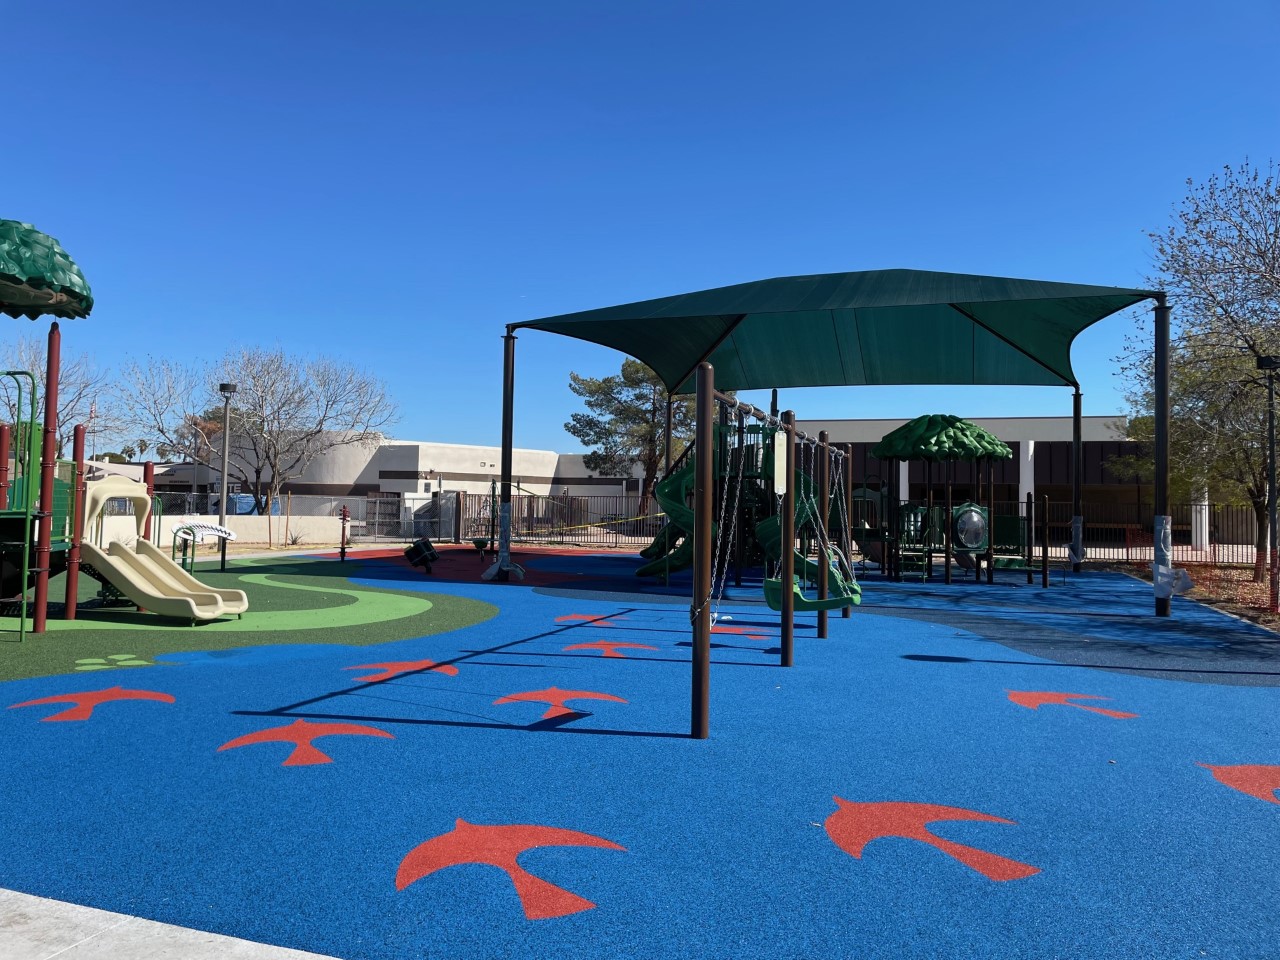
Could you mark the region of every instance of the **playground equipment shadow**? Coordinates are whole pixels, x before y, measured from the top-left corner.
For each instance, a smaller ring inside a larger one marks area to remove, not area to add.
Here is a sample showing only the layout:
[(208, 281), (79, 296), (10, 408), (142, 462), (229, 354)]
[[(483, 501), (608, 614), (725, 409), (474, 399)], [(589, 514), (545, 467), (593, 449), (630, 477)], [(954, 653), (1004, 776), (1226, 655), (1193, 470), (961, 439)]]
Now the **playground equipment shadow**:
[[(1152, 617), (1150, 587), (1119, 574), (1082, 574), (1040, 586), (864, 582), (863, 605), (848, 618), (830, 614), (828, 639), (817, 639), (813, 614), (797, 619), (795, 668), (778, 667), (779, 623), (749, 575), (715, 606), (710, 740), (689, 738), (689, 594), (635, 579), (636, 558), (524, 550), (525, 581), (488, 584), (474, 552), (435, 565), (431, 577), (388, 555), (254, 566), (274, 580), (330, 585), (326, 602), (341, 603), (339, 588), (431, 602), (426, 612), (308, 635), (273, 631), (247, 647), (201, 652), (230, 634), (207, 630), (97, 631), (113, 644), (156, 636), (175, 646), (153, 666), (27, 676), (0, 686), (0, 796), (9, 829), (0, 838), (0, 886), (183, 927), (352, 960), (421, 957), (768, 957), (1261, 957), (1280, 939), (1271, 893), (1280, 846), (1280, 803), (1228, 784), (1234, 770), (1280, 771), (1276, 644), (1265, 631), (1177, 597), (1172, 620)], [(69, 703), (25, 704), (118, 686), (172, 698), (100, 703), (84, 721), (48, 722)], [(491, 615), (439, 624), (431, 611), (469, 608)], [(517, 862), (495, 851), (515, 841), (528, 847)], [(80, 633), (50, 631), (47, 649)]]

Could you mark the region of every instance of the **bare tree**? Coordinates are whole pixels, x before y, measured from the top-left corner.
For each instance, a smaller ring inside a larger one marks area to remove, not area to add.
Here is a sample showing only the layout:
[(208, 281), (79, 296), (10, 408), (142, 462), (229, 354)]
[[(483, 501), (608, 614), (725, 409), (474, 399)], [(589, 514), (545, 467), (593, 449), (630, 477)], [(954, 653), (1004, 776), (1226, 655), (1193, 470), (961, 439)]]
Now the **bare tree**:
[(314, 460), (328, 450), (352, 444), (371, 445), (382, 441), (382, 430), (395, 421), (396, 408), (379, 379), (353, 366), (327, 358), (306, 359), (288, 355), (280, 349), (246, 348), (230, 352), (212, 366), (184, 367), (169, 361), (132, 362), (122, 372), (122, 383), (134, 402), (131, 423), (151, 444), (196, 463), (220, 466), (222, 399), (216, 388), (219, 381), (238, 385), (232, 400), (229, 474), (253, 492), (258, 510), (267, 513), (285, 483), (301, 476)]
[[(57, 452), (60, 457), (67, 452), (75, 425), (83, 423), (97, 436), (115, 440), (121, 425), (120, 413), (106, 372), (97, 368), (86, 354), (70, 356), (64, 353), (60, 358), (57, 428)], [(5, 370), (24, 370), (33, 373), (37, 386), (37, 423), (43, 424), (45, 383), (47, 368), (47, 341), (39, 337), (24, 335), (4, 346), (3, 362)], [(18, 386), (11, 377), (0, 377), (0, 404), (7, 422), (26, 420), (31, 416), (29, 387), (23, 380), (22, 410), (18, 410)]]

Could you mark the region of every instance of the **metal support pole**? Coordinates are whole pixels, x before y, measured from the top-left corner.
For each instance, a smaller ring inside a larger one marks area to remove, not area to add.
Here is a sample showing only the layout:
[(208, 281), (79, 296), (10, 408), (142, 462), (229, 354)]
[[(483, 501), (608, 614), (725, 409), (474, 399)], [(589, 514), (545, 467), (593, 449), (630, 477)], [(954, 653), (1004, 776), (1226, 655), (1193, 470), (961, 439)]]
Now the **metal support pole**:
[(1031, 585), (1034, 581), (1034, 573), (1032, 565), (1035, 535), (1034, 514), (1034, 500), (1032, 492), (1028, 492), (1026, 496), (1026, 513), (1024, 522), (1025, 542), (1024, 548), (1025, 552), (1024, 562), (1026, 569), (1027, 584)]
[(732, 529), (731, 536), (733, 545), (734, 585), (740, 588), (742, 584), (742, 571), (744, 563), (744, 537), (740, 522), (742, 514), (741, 499), (742, 485), (746, 470), (746, 412), (740, 409), (737, 414), (737, 446), (740, 462), (733, 471), (736, 487), (733, 494), (735, 503), (738, 507), (732, 518)]
[(986, 576), (988, 585), (992, 585), (994, 581), (994, 541), (995, 519), (994, 480), (994, 458), (988, 458), (987, 467), (987, 490), (988, 542), (986, 556)]
[(944, 536), (944, 583), (950, 585), (952, 581), (952, 564), (953, 552), (952, 529), (953, 505), (953, 491), (952, 484), (955, 461), (944, 461), (942, 465), (945, 481), (945, 511), (943, 520)]
[[(224, 406), (222, 428), (222, 458), (220, 484), (219, 515), (219, 525), (225, 529), (227, 514), (230, 430), (229, 405), (235, 386), (231, 384), (220, 385), (224, 398)], [(227, 541), (226, 537), (220, 537), (220, 570), (225, 571), (226, 567)]]
[(711, 364), (703, 362), (697, 366), (696, 385), (696, 419), (694, 461), (695, 483), (694, 491), (695, 511), (692, 625), (693, 629), (690, 736), (697, 739), (709, 737), (709, 704), (712, 568), (712, 537), (715, 473), (714, 468), (714, 373)]
[(666, 398), (664, 428), (664, 477), (670, 473), (672, 460), (673, 397), (668, 393)]
[[(1154, 385), (1155, 389), (1154, 408), (1155, 429), (1154, 526), (1154, 565), (1169, 568), (1172, 564), (1162, 532), (1168, 529), (1169, 440), (1170, 420), (1169, 387), (1170, 313), (1165, 294), (1157, 295), (1154, 311), (1155, 328), (1154, 347)], [(1155, 615), (1165, 617), (1171, 614), (1171, 599), (1157, 595), (1155, 599)]]
[(0, 424), (0, 510), (8, 510), (9, 480), (9, 461), (11, 454), (11, 428), (9, 424)]
[[(852, 569), (852, 555), (853, 539), (852, 526), (854, 521), (853, 512), (853, 443), (846, 443), (841, 446), (845, 454), (842, 466), (843, 470), (845, 505), (844, 513), (843, 548), (845, 559), (849, 560), (850, 572)], [(852, 618), (852, 605), (846, 605), (842, 610), (842, 618)]]
[(781, 505), (780, 532), (781, 566), (781, 615), (780, 664), (786, 668), (794, 664), (794, 598), (793, 585), (795, 574), (794, 552), (795, 534), (795, 415), (789, 410), (782, 413), (781, 418), (785, 436), (785, 466), (786, 486)]
[(1041, 529), (1041, 581), (1042, 588), (1049, 588), (1049, 503), (1048, 496), (1044, 495), (1042, 499), (1040, 523)]
[(498, 542), (498, 559), (492, 568), (484, 574), (484, 578), (506, 583), (513, 573), (517, 579), (523, 579), (523, 569), (512, 561), (510, 554), (511, 530), (511, 506), (513, 471), (513, 436), (515, 357), (515, 335), (508, 331), (504, 336), (504, 359), (500, 471), (501, 469)]
[[(816, 454), (819, 458), (818, 495), (818, 503), (819, 515), (816, 519), (819, 532), (819, 564), (817, 590), (819, 600), (825, 600), (828, 596), (829, 565), (832, 558), (827, 548), (830, 533), (829, 520), (830, 494), (830, 449), (828, 445), (828, 432), (819, 430)], [(817, 638), (824, 639), (828, 637), (828, 610), (820, 609), (817, 616)]]
[(1080, 573), (1083, 550), (1082, 476), (1083, 467), (1082, 426), (1082, 394), (1077, 386), (1073, 395), (1073, 436), (1072, 459), (1072, 554), (1071, 566), (1072, 572)]
[(58, 322), (51, 323), (48, 339), (45, 388), (45, 406), (41, 457), (40, 496), (37, 530), (35, 571), (36, 575), (32, 632), (38, 634), (45, 632), (47, 619), (48, 589), (52, 531), (52, 514), (56, 452), (56, 440), (59, 378), (60, 374), (60, 332)]
[[(1277, 516), (1276, 445), (1274, 368), (1267, 367), (1268, 400), (1267, 405), (1267, 488), (1268, 518), (1267, 557), (1269, 590), (1268, 611), (1274, 613), (1280, 610), (1280, 566), (1277, 561), (1280, 556), (1277, 547)], [(1265, 358), (1269, 362), (1275, 362), (1276, 358)]]
[(155, 523), (153, 500), (155, 493), (154, 470), (154, 461), (145, 461), (143, 467), (143, 481), (145, 485), (148, 499), (147, 513), (143, 538), (153, 543), (157, 542), (159, 538), (158, 524)]
[(78, 598), (78, 579), (81, 556), (82, 529), (84, 525), (83, 511), (86, 488), (85, 449), (86, 428), (83, 424), (75, 425), (73, 436), (73, 456), (75, 467), (72, 497), (71, 524), (64, 598), (64, 620), (76, 620)]

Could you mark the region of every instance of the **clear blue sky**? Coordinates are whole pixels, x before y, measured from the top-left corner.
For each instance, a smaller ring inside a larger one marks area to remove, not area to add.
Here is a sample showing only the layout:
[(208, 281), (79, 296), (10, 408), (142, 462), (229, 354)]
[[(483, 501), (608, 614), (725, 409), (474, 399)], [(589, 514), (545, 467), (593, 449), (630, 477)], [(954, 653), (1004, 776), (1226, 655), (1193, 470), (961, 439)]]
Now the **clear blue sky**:
[[(1134, 286), (1151, 270), (1147, 231), (1165, 226), (1189, 176), (1200, 181), (1227, 164), (1280, 158), (1280, 111), (1274, 73), (1280, 16), (1272, 0), (1012, 3), (699, 2), (415, 2), (263, 0), (197, 4), (49, 0), (10, 15), (3, 217), (26, 220), (57, 237), (84, 268), (98, 302), (90, 320), (64, 323), (64, 352), (89, 354), (107, 368), (126, 355), (218, 355), (225, 346), (261, 343), (343, 357), (382, 376), (403, 410), (397, 437), (495, 445), (500, 437), (501, 336), (505, 323), (773, 276), (901, 267)], [(1065, 388), (783, 390), (782, 403), (803, 417), (1070, 414)], [(516, 445), (576, 450), (562, 425), (577, 406), (567, 376), (616, 373), (620, 354), (532, 330), (519, 338)], [(1089, 416), (1123, 409), (1112, 361), (1133, 321), (1112, 317), (1078, 339), (1074, 359)]]

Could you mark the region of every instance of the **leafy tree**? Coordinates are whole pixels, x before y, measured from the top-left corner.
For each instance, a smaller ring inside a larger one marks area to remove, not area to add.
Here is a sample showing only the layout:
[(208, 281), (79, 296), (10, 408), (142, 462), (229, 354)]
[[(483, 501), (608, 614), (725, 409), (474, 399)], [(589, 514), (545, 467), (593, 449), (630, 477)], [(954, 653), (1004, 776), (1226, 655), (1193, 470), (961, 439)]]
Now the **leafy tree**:
[[(597, 379), (570, 373), (570, 389), (583, 400), (588, 412), (574, 412), (565, 426), (566, 431), (585, 445), (596, 448), (584, 456), (585, 467), (604, 476), (630, 477), (636, 465), (643, 467), (641, 499), (642, 509), (650, 502), (663, 461), (665, 448), (666, 389), (659, 377), (647, 366), (632, 358), (625, 358), (619, 374)], [(695, 420), (695, 399), (691, 396), (675, 397), (672, 414), (672, 457), (678, 456), (692, 439)]]
[[(1188, 194), (1174, 209), (1172, 223), (1164, 231), (1151, 234), (1159, 276), (1148, 283), (1168, 291), (1177, 323), (1170, 349), (1171, 489), (1185, 491), (1213, 491), (1216, 497), (1252, 503), (1258, 528), (1255, 580), (1263, 581), (1268, 540), (1266, 461), (1266, 379), (1255, 367), (1258, 356), (1280, 354), (1280, 182), (1273, 162), (1264, 171), (1245, 162), (1236, 168), (1227, 167), (1201, 185), (1187, 180)], [(1151, 438), (1153, 405), (1151, 330), (1145, 327), (1128, 345), (1120, 365), (1130, 387), (1131, 436), (1140, 440)]]
[(176, 454), (196, 463), (221, 467), (223, 401), (215, 386), (222, 381), (238, 384), (230, 408), (230, 475), (253, 493), (258, 511), (267, 513), (285, 483), (301, 476), (316, 457), (333, 448), (354, 444), (378, 444), (383, 438), (382, 430), (395, 420), (395, 407), (379, 379), (350, 365), (325, 358), (306, 359), (287, 355), (280, 349), (247, 348), (229, 352), (213, 365), (186, 367), (164, 359), (130, 363), (121, 373), (122, 392), (133, 401), (129, 423), (162, 453)]

